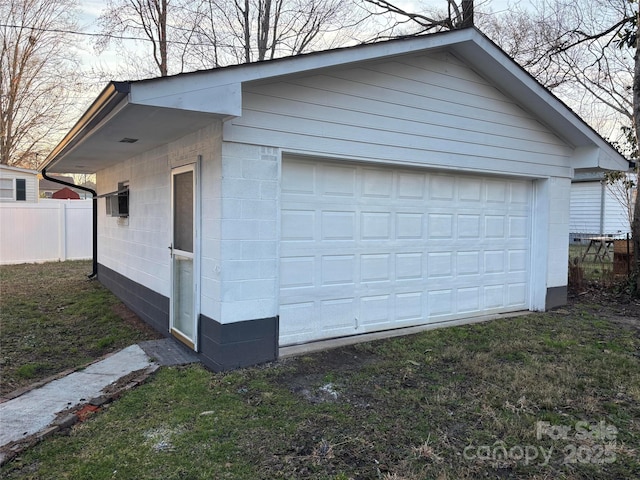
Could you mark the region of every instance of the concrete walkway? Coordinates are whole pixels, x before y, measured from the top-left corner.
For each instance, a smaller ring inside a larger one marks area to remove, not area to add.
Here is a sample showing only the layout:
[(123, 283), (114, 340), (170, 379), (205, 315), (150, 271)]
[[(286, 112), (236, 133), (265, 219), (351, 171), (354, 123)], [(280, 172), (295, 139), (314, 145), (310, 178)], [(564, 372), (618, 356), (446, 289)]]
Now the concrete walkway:
[(133, 345), (89, 366), (83, 370), (75, 372), (0, 404), (0, 448), (38, 433), (45, 429), (53, 423), (59, 413), (76, 407), (102, 395), (103, 389), (130, 373), (156, 365), (139, 345)]
[(96, 411), (100, 405), (107, 403), (118, 397), (121, 392), (142, 382), (160, 366), (182, 365), (199, 362), (198, 356), (171, 338), (143, 341), (138, 345), (132, 345), (82, 369), (28, 390), (24, 393), (14, 391), (15, 397), (8, 396), (9, 400), (0, 403), (0, 466), (8, 461), (21, 451), (60, 429), (68, 428), (81, 419), (83, 410)]

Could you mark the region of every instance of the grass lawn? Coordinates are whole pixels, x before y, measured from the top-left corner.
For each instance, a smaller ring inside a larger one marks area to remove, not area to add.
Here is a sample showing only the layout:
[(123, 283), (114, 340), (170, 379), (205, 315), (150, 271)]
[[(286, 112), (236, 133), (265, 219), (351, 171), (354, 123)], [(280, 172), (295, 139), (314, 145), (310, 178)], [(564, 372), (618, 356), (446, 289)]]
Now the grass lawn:
[(623, 479), (640, 477), (640, 303), (612, 296), (584, 297), (580, 301), (558, 311), (432, 331), (281, 360), (273, 364), (225, 373), (212, 373), (199, 366), (160, 369), (149, 381), (73, 428), (68, 435), (49, 438), (0, 469), (0, 477), (8, 479), (275, 479), (478, 479)]
[(89, 280), (86, 275), (91, 272), (91, 262), (84, 261), (39, 264), (7, 265), (0, 266), (0, 396), (70, 368), (77, 368), (101, 356), (145, 339), (158, 337), (148, 329), (109, 292), (95, 280)]

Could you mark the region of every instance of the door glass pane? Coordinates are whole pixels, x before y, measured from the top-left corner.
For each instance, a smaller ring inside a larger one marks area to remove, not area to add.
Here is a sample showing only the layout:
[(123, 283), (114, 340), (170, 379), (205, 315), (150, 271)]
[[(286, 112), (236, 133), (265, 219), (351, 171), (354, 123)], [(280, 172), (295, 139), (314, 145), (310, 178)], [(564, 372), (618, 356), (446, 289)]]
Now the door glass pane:
[(194, 323), (193, 319), (194, 291), (193, 260), (185, 257), (174, 255), (174, 281), (173, 304), (173, 323), (175, 328), (190, 339), (194, 339)]
[(190, 171), (174, 175), (174, 248), (180, 250), (193, 253), (193, 172)]

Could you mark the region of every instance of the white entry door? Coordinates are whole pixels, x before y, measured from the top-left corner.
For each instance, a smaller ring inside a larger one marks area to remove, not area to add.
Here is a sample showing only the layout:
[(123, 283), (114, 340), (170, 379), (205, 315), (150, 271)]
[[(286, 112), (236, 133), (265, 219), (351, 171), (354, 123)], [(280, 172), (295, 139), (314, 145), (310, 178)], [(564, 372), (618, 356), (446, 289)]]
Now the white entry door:
[(171, 333), (179, 340), (191, 348), (197, 350), (198, 291), (197, 274), (197, 177), (198, 169), (196, 163), (174, 169), (171, 176), (172, 194), (172, 243), (171, 247), (172, 285), (170, 303), (170, 325)]
[(529, 305), (532, 181), (526, 180), (462, 175), (370, 165), (291, 158), (283, 162), (281, 196), (280, 302), (280, 346), (380, 330), (462, 319), (474, 316), (527, 309)]

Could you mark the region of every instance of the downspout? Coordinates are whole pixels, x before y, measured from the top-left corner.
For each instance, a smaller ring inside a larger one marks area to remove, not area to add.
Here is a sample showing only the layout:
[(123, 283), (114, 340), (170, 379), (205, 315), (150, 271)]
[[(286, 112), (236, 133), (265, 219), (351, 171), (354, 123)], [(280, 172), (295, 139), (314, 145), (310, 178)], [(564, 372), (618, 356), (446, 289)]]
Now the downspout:
[(97, 205), (97, 193), (95, 190), (85, 187), (76, 185), (47, 175), (45, 167), (42, 171), (43, 178), (62, 185), (88, 192), (92, 195), (92, 231), (93, 235), (92, 268), (92, 273), (87, 277), (91, 279), (97, 276), (98, 272), (97, 243), (98, 238)]
[(601, 182), (601, 187), (600, 218), (599, 233), (601, 236), (605, 234), (604, 230), (605, 228), (605, 222), (606, 190), (606, 181), (604, 178)]

